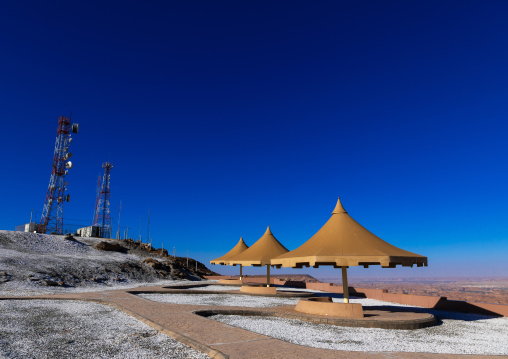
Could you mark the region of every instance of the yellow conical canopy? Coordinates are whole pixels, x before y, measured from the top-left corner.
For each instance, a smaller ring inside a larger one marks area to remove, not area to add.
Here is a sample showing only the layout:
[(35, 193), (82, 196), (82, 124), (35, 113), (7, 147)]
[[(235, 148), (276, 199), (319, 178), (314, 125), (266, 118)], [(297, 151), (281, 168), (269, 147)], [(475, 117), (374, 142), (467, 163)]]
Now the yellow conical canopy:
[(235, 265), (239, 264), (245, 266), (262, 266), (271, 264), (271, 259), (289, 251), (272, 235), (269, 225), (263, 236), (256, 241), (251, 247), (239, 254), (229, 260), (229, 265)]
[(371, 233), (352, 218), (344, 209), (339, 199), (331, 217), (315, 235), (299, 247), (292, 251), (272, 259), (271, 264), (277, 267), (292, 267), (299, 268), (306, 266), (332, 265), (337, 267), (362, 265), (366, 268), (370, 265), (380, 265), (384, 267), (393, 267), (397, 265), (408, 266), (427, 266), (427, 257), (403, 250), (392, 245)]
[(245, 243), (243, 239), (243, 237), (241, 237), (238, 243), (228, 252), (224, 255), (215, 259), (210, 261), (211, 264), (219, 264), (223, 265), (227, 264), (228, 260), (249, 248)]

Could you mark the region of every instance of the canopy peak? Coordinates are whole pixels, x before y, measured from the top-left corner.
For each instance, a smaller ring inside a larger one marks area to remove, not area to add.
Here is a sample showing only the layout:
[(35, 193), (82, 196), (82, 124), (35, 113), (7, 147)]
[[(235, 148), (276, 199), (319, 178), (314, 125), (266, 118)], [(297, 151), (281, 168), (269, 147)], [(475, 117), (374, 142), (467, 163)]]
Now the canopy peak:
[(338, 200), (335, 208), (332, 213), (333, 214), (343, 213), (347, 213), (347, 212), (343, 207), (340, 200), (340, 197), (338, 197)]

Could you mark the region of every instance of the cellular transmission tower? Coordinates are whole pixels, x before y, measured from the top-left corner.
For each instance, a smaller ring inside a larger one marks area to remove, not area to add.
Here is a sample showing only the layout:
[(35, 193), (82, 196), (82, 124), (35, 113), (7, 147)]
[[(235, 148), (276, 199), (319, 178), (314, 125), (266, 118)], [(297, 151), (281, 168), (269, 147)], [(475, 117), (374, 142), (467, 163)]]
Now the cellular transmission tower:
[(111, 232), (112, 228), (111, 224), (110, 203), (110, 171), (113, 167), (112, 163), (106, 162), (101, 166), (105, 169), (104, 170), (102, 181), (103, 182), (99, 181), (97, 189), (96, 203), (95, 207), (93, 225), (101, 228), (101, 238), (111, 238)]
[(78, 134), (79, 124), (71, 124), (70, 116), (68, 117), (60, 116), (58, 122), (58, 126), (52, 167), (52, 171), (46, 197), (41, 219), (39, 226), (38, 231), (42, 233), (48, 233), (63, 234), (63, 201), (70, 201), (70, 195), (64, 193), (67, 188), (68, 182), (65, 182), (65, 177), (68, 173), (68, 169), (71, 169), (73, 165), (71, 161), (67, 161), (73, 154), (67, 151), (69, 146), (72, 141), (71, 132)]

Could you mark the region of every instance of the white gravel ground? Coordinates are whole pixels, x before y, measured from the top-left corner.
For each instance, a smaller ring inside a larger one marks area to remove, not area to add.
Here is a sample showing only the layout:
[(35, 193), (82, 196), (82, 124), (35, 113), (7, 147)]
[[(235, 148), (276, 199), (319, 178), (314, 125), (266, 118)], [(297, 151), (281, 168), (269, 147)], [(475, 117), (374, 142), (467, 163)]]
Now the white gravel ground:
[(297, 298), (287, 298), (267, 297), (243, 295), (225, 294), (139, 294), (140, 297), (153, 301), (165, 303), (201, 305), (214, 306), (232, 306), (255, 307), (272, 307), (284, 305), (296, 305), (299, 299)]
[[(235, 290), (239, 291), (241, 288), (241, 286), (217, 285), (209, 285), (205, 287), (191, 288), (188, 289), (195, 290), (203, 290), (220, 291)], [(279, 291), (288, 292), (310, 292), (314, 293), (319, 291), (308, 289), (303, 289), (284, 287), (280, 287), (276, 289)], [(200, 284), (203, 283), (207, 283), (205, 282), (200, 282)]]
[(443, 321), (442, 325), (416, 330), (394, 330), (363, 328), (352, 328), (312, 323), (296, 320), (281, 318), (250, 317), (219, 315), (209, 318), (234, 326), (289, 342), (305, 346), (338, 350), (376, 352), (420, 352), (454, 354), (508, 355), (508, 318), (495, 318), (478, 315), (433, 311), (431, 312)]
[(157, 331), (124, 313), (111, 307), (96, 303), (77, 301), (58, 301), (36, 300), (23, 301), (7, 300), (0, 302), (0, 357), (5, 358), (140, 358), (189, 358), (204, 359), (209, 357), (205, 354), (195, 350)]
[(241, 287), (239, 286), (231, 286), (213, 285), (209, 285), (205, 287), (189, 288), (189, 290), (195, 290), (199, 291), (200, 290), (205, 291), (203, 290), (215, 291), (219, 291), (236, 290), (240, 290)]
[[(179, 304), (186, 304), (216, 306), (233, 306), (256, 307), (273, 307), (285, 305), (296, 305), (300, 299), (299, 297), (291, 298), (254, 296), (235, 294), (145, 294), (138, 294), (142, 298), (157, 302)], [(387, 306), (410, 307), (406, 305), (397, 304), (371, 299), (350, 297), (350, 303), (360, 303), (364, 306)], [(343, 302), (342, 298), (332, 298), (334, 302)], [(213, 286), (203, 287), (203, 291)]]
[(114, 290), (126, 290), (141, 287), (158, 286), (181, 285), (189, 284), (189, 281), (185, 280), (178, 281), (168, 280), (159, 280), (161, 281), (148, 282), (140, 282), (132, 281), (125, 283), (119, 283), (114, 285), (110, 284), (91, 284), (85, 283), (78, 287), (63, 288), (61, 287), (36, 287), (30, 283), (5, 283), (4, 286), (0, 292), (0, 296), (27, 296), (40, 295), (63, 294), (71, 293), (96, 292)]

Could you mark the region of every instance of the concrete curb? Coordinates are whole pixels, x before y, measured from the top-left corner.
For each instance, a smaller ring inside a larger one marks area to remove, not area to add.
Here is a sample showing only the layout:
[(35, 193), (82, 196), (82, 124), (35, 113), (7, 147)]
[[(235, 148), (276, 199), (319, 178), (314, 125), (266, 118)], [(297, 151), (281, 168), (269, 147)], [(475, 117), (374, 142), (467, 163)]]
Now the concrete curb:
[(436, 325), (437, 321), (434, 316), (429, 314), (426, 318), (422, 318), (402, 320), (388, 320), (384, 321), (376, 320), (371, 321), (367, 320), (360, 320), (348, 318), (337, 318), (321, 316), (312, 316), (296, 313), (288, 313), (276, 311), (252, 310), (241, 310), (233, 309), (229, 310), (221, 309), (204, 309), (192, 311), (195, 314), (207, 318), (216, 315), (229, 315), (250, 316), (273, 317), (293, 319), (320, 324), (337, 325), (335, 326), (348, 327), (377, 328), (384, 329), (411, 330), (420, 329)]

